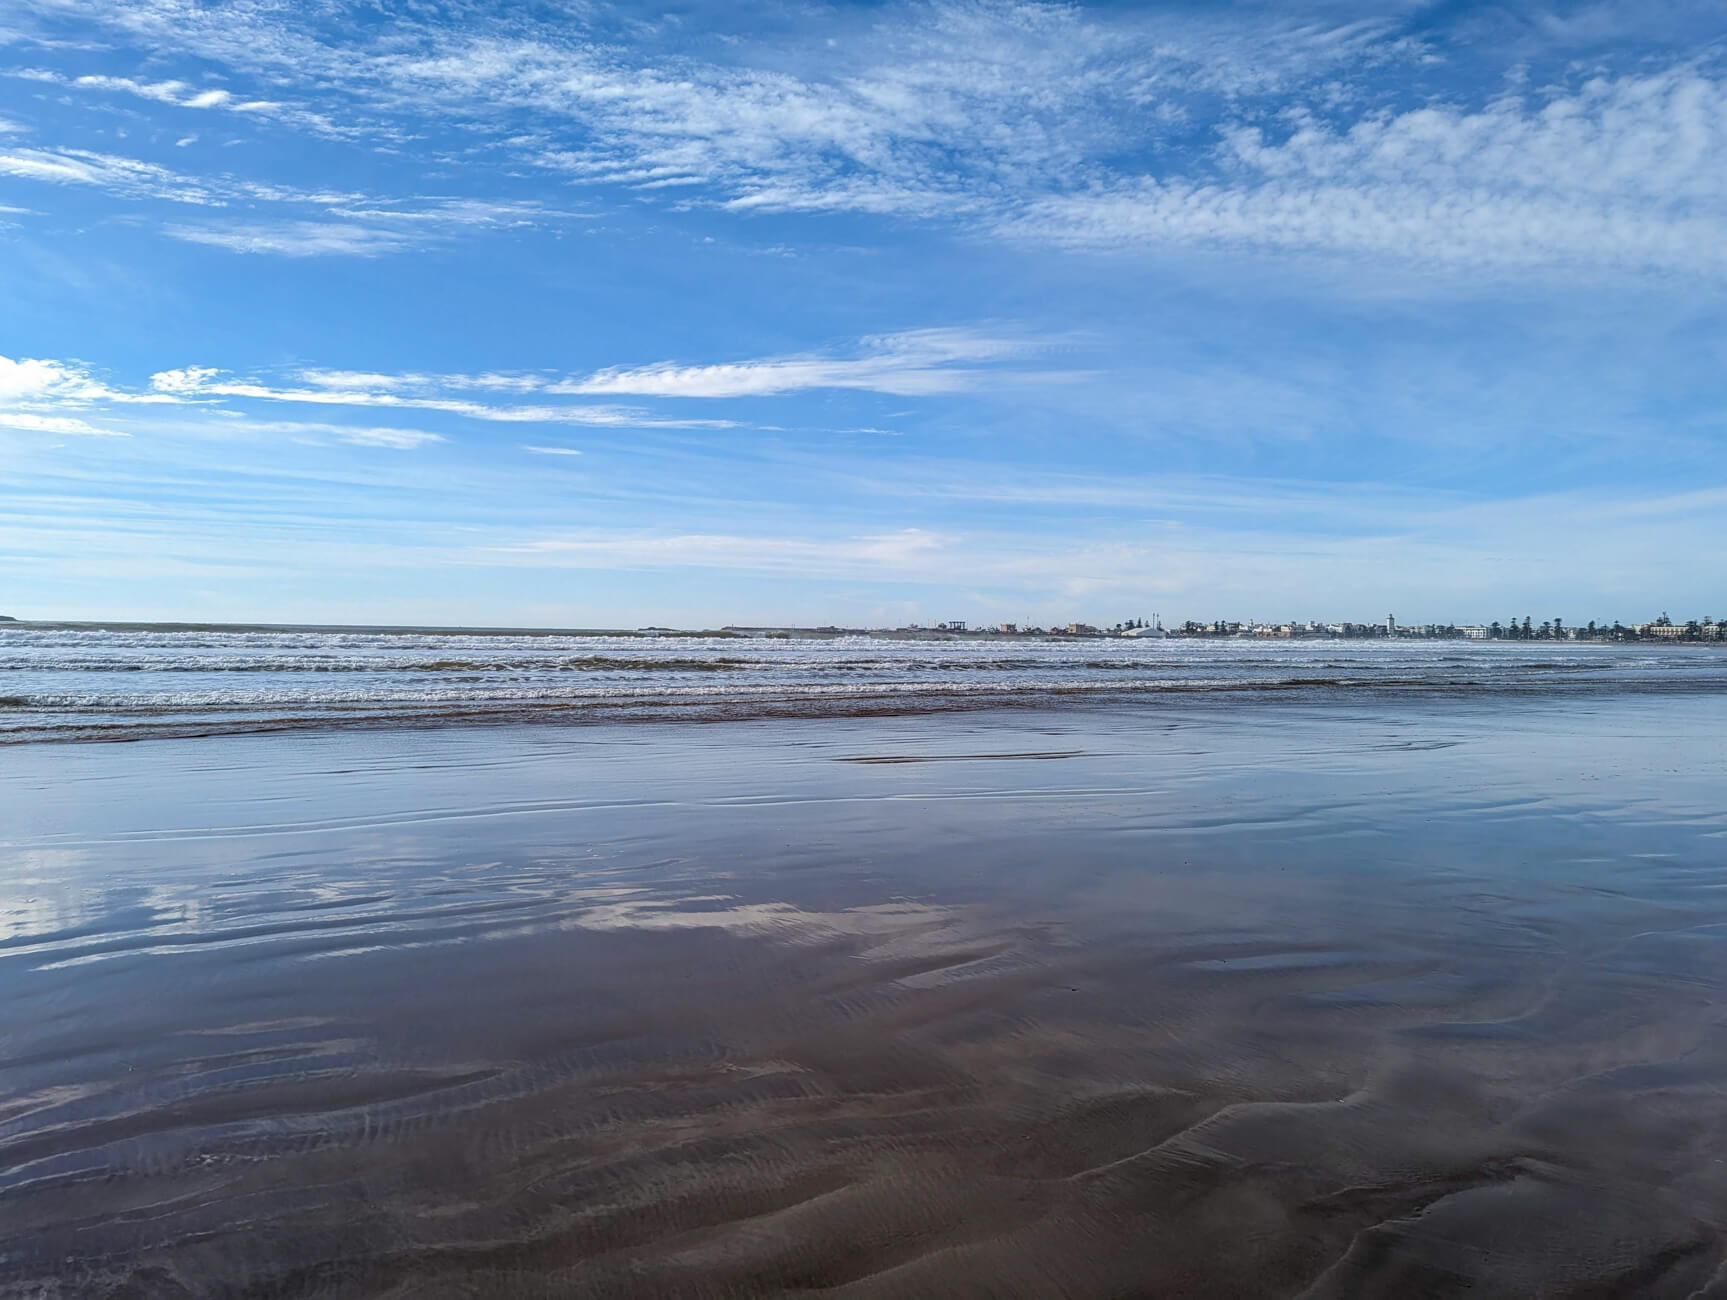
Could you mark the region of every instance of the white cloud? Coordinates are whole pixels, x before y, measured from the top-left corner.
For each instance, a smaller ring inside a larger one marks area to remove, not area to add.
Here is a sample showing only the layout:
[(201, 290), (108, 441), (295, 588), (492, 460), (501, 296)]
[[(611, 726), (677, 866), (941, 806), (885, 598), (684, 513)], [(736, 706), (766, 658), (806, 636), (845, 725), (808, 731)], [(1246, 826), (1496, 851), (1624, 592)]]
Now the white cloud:
[(92, 376), (83, 366), (60, 361), (30, 358), (15, 359), (0, 355), (0, 409), (38, 405), (61, 405), (100, 402), (164, 403), (176, 400), (170, 393), (135, 394), (113, 388)]
[(565, 447), (523, 444), (522, 449), (531, 453), (544, 455), (567, 456), (581, 456), (585, 453), (580, 449)]
[(151, 378), (151, 386), (161, 392), (178, 396), (197, 394), (216, 380), (220, 372), (213, 367), (186, 367), (156, 373)]
[[(93, 75), (81, 76), (69, 80), (47, 70), (29, 70), (15, 74), (34, 80), (39, 80), (85, 88), (125, 91), (139, 97), (176, 105), (184, 104), (193, 91), (185, 82), (173, 80), (146, 83), (129, 78)], [(215, 92), (226, 98), (226, 92)]]
[(1727, 274), (1727, 85), (1679, 69), (1649, 76), (1594, 80), (1572, 93), (1497, 100), (1478, 111), (1438, 106), (1337, 124), (1298, 112), (1288, 133), (1272, 141), (1258, 127), (1227, 130), (1214, 178), (1136, 178), (1097, 186), (1085, 193), (1043, 199), (1003, 221), (1003, 228), (1020, 237), (1080, 247), (1197, 245), (1384, 257), (1419, 264), (1490, 269), (1556, 265)]
[(248, 191), (248, 197), (292, 203), (315, 202), (337, 220), (231, 220), (196, 224), (176, 223), (164, 227), (167, 234), (183, 241), (224, 248), (237, 253), (296, 257), (341, 256), (374, 257), (423, 248), (472, 228), (527, 228), (577, 215), (548, 209), (538, 203), (426, 198), (387, 203), (378, 200), (356, 203), (351, 196), (312, 196), (290, 191), (268, 192), (261, 186)]
[(349, 223), (298, 221), (281, 223), (215, 226), (172, 224), (164, 228), (167, 234), (182, 241), (223, 248), (236, 253), (308, 257), (336, 255), (368, 257), (400, 252), (415, 246), (418, 242), (405, 232)]
[[(162, 230), (172, 238), (243, 254), (297, 257), (342, 256), (373, 257), (421, 249), (476, 229), (523, 229), (567, 221), (584, 214), (551, 208), (537, 202), (433, 196), (389, 199), (356, 194), (304, 189), (221, 174), (193, 177), (152, 162), (84, 149), (0, 148), (0, 175), (44, 184), (90, 186), (132, 201), (159, 200), (223, 211), (197, 221), (169, 221)], [(139, 93), (176, 102), (186, 89), (180, 82), (136, 83)], [(195, 141), (195, 136), (178, 139), (180, 147)]]
[(21, 431), (78, 436), (117, 437), (127, 437), (126, 433), (96, 427), (81, 419), (74, 417), (41, 415), (28, 412), (0, 410), (0, 427)]
[(536, 225), (549, 218), (591, 215), (549, 209), (537, 202), (443, 197), (423, 197), (386, 203), (374, 200), (368, 205), (349, 203), (332, 205), (332, 214), (376, 223), (442, 227), (498, 227), (521, 228)]
[[(282, 387), (254, 379), (231, 377), (214, 368), (194, 366), (158, 372), (150, 378), (152, 391), (179, 399), (196, 400), (235, 398), (272, 402), (336, 406), (411, 409), (441, 412), (485, 421), (509, 423), (569, 424), (623, 428), (733, 428), (733, 421), (661, 418), (634, 408), (611, 405), (495, 405), (466, 398), (441, 396), (445, 386), (438, 376), (375, 376), (352, 372), (311, 372), (319, 378), (311, 387)], [(328, 383), (331, 377), (349, 381), (385, 379), (385, 383)]]
[[(50, 431), (47, 419), (67, 420), (66, 411), (96, 404), (200, 404), (233, 413), (236, 402), (429, 411), (489, 422), (619, 428), (729, 428), (732, 421), (663, 418), (635, 408), (613, 405), (491, 403), (448, 395), (440, 377), (313, 369), (302, 373), (309, 386), (291, 387), (230, 375), (213, 367), (191, 366), (156, 372), (145, 390), (120, 389), (97, 379), (80, 365), (60, 361), (0, 356), (0, 411), (27, 413), (32, 430)], [(250, 424), (253, 430), (326, 435), (361, 444), (405, 448), (442, 440), (443, 434), (403, 428), (279, 422), (272, 425)], [(59, 432), (101, 432), (75, 427), (76, 421), (61, 425)], [(462, 387), (470, 377), (457, 376), (452, 387)]]
[(97, 186), (130, 197), (152, 197), (192, 204), (210, 204), (217, 201), (208, 189), (192, 179), (156, 165), (132, 159), (80, 149), (47, 150), (39, 149), (0, 150), (0, 174), (47, 183)]
[(57, 362), (28, 358), (16, 359), (0, 356), (0, 406), (14, 401), (62, 393), (85, 381), (78, 373)]
[[(304, 369), (297, 373), (300, 379), (321, 388), (340, 390), (395, 389), (406, 387), (417, 387), (427, 382), (424, 377), (413, 375), (392, 375), (374, 372), (322, 369)], [(196, 372), (207, 377), (216, 374), (213, 370), (203, 369)], [(175, 374), (189, 372), (165, 372)]]
[(529, 392), (542, 390), (548, 386), (544, 378), (535, 375), (486, 373), (477, 375), (442, 375), (438, 380), (447, 388), (518, 392)]
[[(3, 74), (22, 79), (56, 85), (74, 90), (124, 94), (179, 108), (200, 111), (217, 110), (256, 119), (271, 119), (321, 135), (347, 139), (367, 132), (363, 128), (341, 126), (325, 115), (300, 106), (263, 98), (250, 98), (219, 87), (202, 89), (178, 79), (147, 81), (122, 76), (100, 75), (69, 76), (52, 69), (30, 68)], [(371, 134), (388, 134), (375, 126)]]
[(857, 389), (904, 396), (922, 396), (960, 391), (975, 386), (982, 371), (954, 363), (998, 361), (1027, 351), (1029, 344), (956, 329), (935, 329), (864, 339), (864, 355), (850, 358), (806, 357), (775, 358), (736, 363), (693, 366), (664, 363), (644, 367), (606, 369), (585, 378), (550, 385), (547, 391), (594, 395), (718, 398), (775, 395), (811, 389)]
[(335, 205), (352, 203), (360, 196), (258, 182), (223, 174), (194, 177), (151, 162), (91, 150), (68, 148), (50, 149), (34, 148), (0, 150), (0, 174), (48, 184), (97, 187), (129, 200), (158, 200), (214, 208), (238, 204), (302, 205), (329, 212)]
[(27, 432), (89, 437), (126, 437), (124, 432), (98, 427), (80, 416), (65, 413), (69, 410), (80, 410), (100, 401), (125, 400), (128, 395), (117, 393), (79, 366), (57, 361), (31, 358), (15, 359), (0, 355), (0, 427)]
[(424, 431), (379, 427), (354, 427), (334, 426), (328, 432), (344, 441), (363, 446), (374, 446), (405, 450), (445, 440), (442, 435)]
[(391, 427), (369, 427), (320, 422), (266, 421), (248, 421), (232, 427), (248, 433), (281, 433), (297, 436), (328, 437), (355, 445), (407, 450), (447, 440), (443, 435), (429, 431)]

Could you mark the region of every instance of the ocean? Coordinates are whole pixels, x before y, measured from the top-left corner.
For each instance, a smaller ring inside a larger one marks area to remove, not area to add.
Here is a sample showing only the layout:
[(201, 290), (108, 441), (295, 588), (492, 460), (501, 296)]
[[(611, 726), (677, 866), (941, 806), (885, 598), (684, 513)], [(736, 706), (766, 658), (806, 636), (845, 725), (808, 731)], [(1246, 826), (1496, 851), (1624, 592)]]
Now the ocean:
[(1435, 641), (1292, 641), (967, 638), (942, 641), (855, 637), (811, 639), (289, 629), (264, 630), (40, 629), (0, 627), (0, 741), (141, 737), (271, 730), (488, 722), (712, 719), (964, 709), (1120, 700), (1124, 707), (1197, 694), (1262, 695), (1297, 700), (1443, 693), (1458, 696), (1679, 692), (1727, 686), (1727, 656), (1719, 647)]

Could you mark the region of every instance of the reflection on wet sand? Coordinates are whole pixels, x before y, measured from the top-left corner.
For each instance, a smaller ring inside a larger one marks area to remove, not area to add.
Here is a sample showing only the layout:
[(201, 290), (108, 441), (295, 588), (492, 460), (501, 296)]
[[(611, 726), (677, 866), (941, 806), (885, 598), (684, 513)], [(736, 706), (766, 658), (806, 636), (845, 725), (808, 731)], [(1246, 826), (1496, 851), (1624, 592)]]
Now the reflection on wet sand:
[(1125, 1296), (1727, 1295), (1727, 1044), (1719, 1002), (1727, 977), (1721, 700), (1703, 697), (1563, 713), (1255, 712), (986, 719), (787, 724), (588, 735), (408, 735), (41, 750), (7, 774), (27, 818), (12, 843), (0, 949), (0, 1295), (64, 1295)]

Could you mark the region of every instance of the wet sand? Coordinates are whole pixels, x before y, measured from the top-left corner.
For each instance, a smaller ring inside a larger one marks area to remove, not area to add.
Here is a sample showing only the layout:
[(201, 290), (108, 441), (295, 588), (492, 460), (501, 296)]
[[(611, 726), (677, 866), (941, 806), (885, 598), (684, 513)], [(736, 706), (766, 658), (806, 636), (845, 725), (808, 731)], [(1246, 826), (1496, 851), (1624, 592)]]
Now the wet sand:
[(0, 1296), (234, 1296), (1727, 1296), (1727, 811), (1727, 697), (1703, 695), (1593, 701), (1177, 707), (876, 719), (243, 737), (10, 749), (0, 770), (8, 816), (0, 907)]

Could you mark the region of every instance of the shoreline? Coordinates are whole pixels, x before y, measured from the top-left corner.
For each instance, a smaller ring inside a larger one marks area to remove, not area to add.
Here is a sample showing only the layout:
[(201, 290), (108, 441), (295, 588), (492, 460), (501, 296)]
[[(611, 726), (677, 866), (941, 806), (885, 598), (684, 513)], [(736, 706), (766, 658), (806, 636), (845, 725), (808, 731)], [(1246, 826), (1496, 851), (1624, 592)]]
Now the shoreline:
[[(1483, 683), (1471, 680), (1408, 682), (1297, 679), (1283, 682), (1080, 686), (995, 689), (964, 687), (910, 694), (848, 695), (841, 697), (729, 698), (677, 703), (649, 698), (501, 703), (495, 708), (474, 707), (381, 711), (367, 715), (333, 709), (297, 717), (255, 717), (158, 723), (139, 720), (71, 722), (0, 731), (0, 749), (47, 744), (137, 743), (178, 739), (211, 739), (227, 736), (549, 727), (576, 729), (611, 726), (717, 726), (779, 720), (837, 720), (1035, 712), (1070, 713), (1133, 711), (1153, 720), (1160, 709), (1205, 700), (1220, 708), (1277, 706), (1330, 708), (1434, 702), (1554, 701), (1697, 697), (1710, 700), (1727, 693), (1727, 682), (1573, 682), (1560, 687), (1549, 681)], [(0, 700), (0, 722), (7, 705)]]

